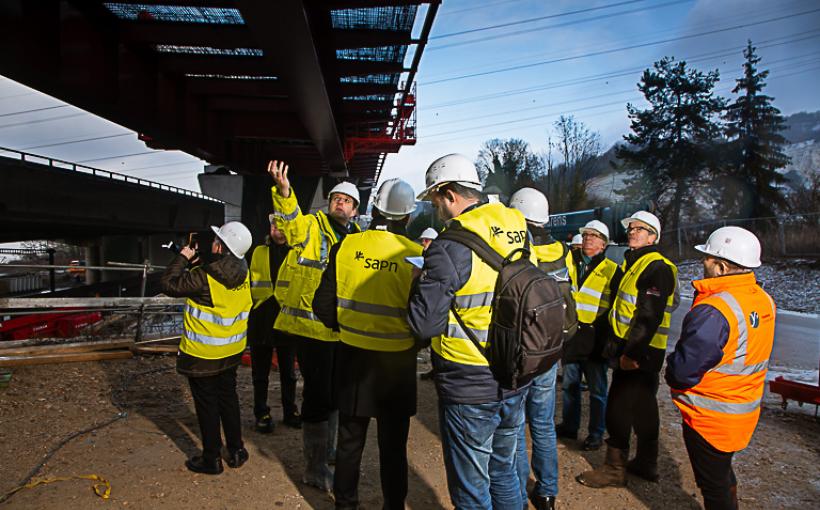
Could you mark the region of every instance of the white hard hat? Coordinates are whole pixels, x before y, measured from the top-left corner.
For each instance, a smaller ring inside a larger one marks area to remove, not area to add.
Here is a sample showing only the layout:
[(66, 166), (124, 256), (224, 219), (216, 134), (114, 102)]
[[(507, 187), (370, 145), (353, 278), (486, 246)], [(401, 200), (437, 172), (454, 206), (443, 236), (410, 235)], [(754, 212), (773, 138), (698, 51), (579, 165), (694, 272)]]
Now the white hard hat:
[(711, 233), (705, 244), (695, 246), (695, 249), (703, 253), (724, 259), (746, 268), (758, 268), (761, 264), (761, 246), (757, 237), (748, 230), (733, 226), (726, 226), (718, 229)]
[(352, 183), (345, 181), (334, 186), (330, 191), (327, 197), (330, 201), (331, 196), (336, 193), (344, 194), (352, 198), (355, 201), (357, 208), (360, 202), (360, 196), (358, 188)]
[(252, 237), (251, 232), (240, 222), (236, 221), (232, 221), (225, 224), (221, 227), (211, 226), (211, 228), (228, 249), (238, 258), (242, 258), (252, 245)]
[(419, 238), (420, 239), (426, 239), (433, 240), (437, 238), (438, 236), (438, 232), (434, 229), (431, 227), (427, 227), (421, 234)]
[(533, 188), (526, 187), (520, 189), (514, 193), (510, 199), (509, 206), (520, 211), (524, 216), (526, 220), (541, 224), (549, 222), (549, 207), (547, 198), (539, 191)]
[(585, 231), (590, 230), (602, 235), (605, 237), (605, 241), (609, 242), (609, 230), (607, 226), (602, 222), (598, 220), (593, 220), (588, 222), (585, 226), (580, 228), (579, 231), (582, 235)]
[(637, 211), (630, 216), (621, 220), (621, 223), (625, 229), (628, 229), (630, 222), (637, 221), (641, 222), (651, 227), (657, 235), (654, 245), (659, 242), (661, 234), (661, 229), (660, 220), (652, 213), (645, 211)]
[(582, 234), (577, 234), (575, 235), (574, 235), (570, 243), (572, 245), (580, 245), (583, 243), (583, 239), (581, 235)]
[(406, 182), (398, 178), (393, 178), (383, 182), (377, 192), (374, 201), (374, 207), (386, 218), (390, 220), (399, 220), (411, 213), (416, 209), (415, 198), (415, 194), (411, 186)]
[(430, 193), (440, 186), (447, 183), (455, 182), (469, 188), (481, 191), (482, 187), (476, 168), (472, 161), (468, 158), (460, 154), (449, 154), (435, 160), (428, 168), (425, 175), (425, 190), (420, 193), (417, 198), (420, 200), (427, 200)]

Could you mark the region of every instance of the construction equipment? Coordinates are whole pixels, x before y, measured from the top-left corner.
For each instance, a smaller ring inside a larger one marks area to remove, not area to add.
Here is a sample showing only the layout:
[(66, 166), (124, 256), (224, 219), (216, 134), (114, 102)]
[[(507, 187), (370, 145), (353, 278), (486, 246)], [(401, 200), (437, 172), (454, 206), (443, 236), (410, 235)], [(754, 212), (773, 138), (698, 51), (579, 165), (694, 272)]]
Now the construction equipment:
[(820, 407), (820, 379), (817, 385), (813, 385), (787, 380), (783, 376), (779, 376), (769, 383), (770, 392), (781, 395), (782, 401), (781, 406), (784, 411), (788, 405), (788, 400), (795, 400), (801, 408), (804, 403), (815, 404), (815, 418), (818, 418), (818, 407)]

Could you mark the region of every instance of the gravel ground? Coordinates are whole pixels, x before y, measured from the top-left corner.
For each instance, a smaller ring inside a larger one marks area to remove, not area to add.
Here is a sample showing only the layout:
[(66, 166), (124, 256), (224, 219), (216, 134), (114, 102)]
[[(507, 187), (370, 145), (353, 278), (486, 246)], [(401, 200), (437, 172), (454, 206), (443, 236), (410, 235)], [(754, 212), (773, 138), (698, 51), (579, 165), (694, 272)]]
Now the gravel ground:
[[(754, 271), (758, 280), (766, 291), (773, 297), (779, 309), (816, 314), (820, 314), (820, 261), (805, 259), (784, 259), (771, 261), (766, 263)], [(702, 278), (702, 266), (699, 260), (687, 260), (678, 264), (680, 281), (682, 286), (682, 292), (691, 295), (692, 289), (689, 283), (693, 280)]]
[[(271, 436), (253, 432), (250, 369), (239, 369), (238, 384), (246, 445), (251, 455), (247, 465), (215, 477), (189, 473), (182, 464), (199, 446), (198, 429), (186, 380), (173, 372), (174, 358), (169, 357), (139, 357), (131, 360), (22, 367), (15, 369), (10, 385), (0, 393), (0, 496), (17, 485), (60, 441), (75, 432), (109, 420), (124, 409), (128, 415), (98, 430), (76, 437), (55, 453), (37, 474), (41, 476), (101, 475), (112, 483), (111, 499), (105, 502), (92, 493), (90, 480), (75, 480), (53, 483), (22, 491), (0, 506), (11, 509), (178, 508), (225, 509), (245, 508), (328, 509), (334, 507), (327, 495), (302, 484), (301, 432), (279, 425)], [(736, 456), (735, 468), (739, 481), (740, 504), (744, 508), (813, 508), (820, 499), (820, 425), (809, 415), (781, 410), (775, 397), (764, 401), (760, 423), (750, 446)], [(603, 461), (603, 452), (581, 452), (576, 441), (559, 441), (559, 506), (568, 509), (699, 509), (700, 499), (682, 442), (679, 416), (663, 384), (659, 392), (661, 427), (660, 483), (654, 484), (630, 477), (628, 488), (596, 490), (580, 486), (573, 477)], [(412, 419), (408, 449), (410, 463), (408, 508), (426, 510), (450, 507), (438, 433), (435, 390), (431, 381), (418, 382), (418, 414)], [(372, 425), (363, 459), (360, 491), (361, 509), (381, 509), (375, 429)], [(281, 417), (278, 394), (278, 377), (272, 374), (271, 402), (275, 419)], [(419, 372), (430, 367), (422, 360)], [(555, 416), (561, 414), (559, 397)]]

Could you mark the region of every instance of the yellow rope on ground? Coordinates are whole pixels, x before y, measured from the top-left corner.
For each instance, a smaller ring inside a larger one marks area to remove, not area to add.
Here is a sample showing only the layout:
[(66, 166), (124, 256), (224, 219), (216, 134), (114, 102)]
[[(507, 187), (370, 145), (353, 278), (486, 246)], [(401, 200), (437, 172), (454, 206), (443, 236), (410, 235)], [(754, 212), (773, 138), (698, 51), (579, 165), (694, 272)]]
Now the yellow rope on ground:
[(77, 479), (84, 479), (96, 481), (99, 483), (94, 483), (92, 487), (96, 495), (103, 499), (109, 499), (111, 490), (110, 482), (98, 475), (94, 474), (89, 474), (85, 475), (79, 475), (63, 477), (46, 477), (33, 480), (26, 484), (13, 489), (3, 496), (0, 500), (4, 500), (19, 491), (25, 489), (32, 489), (38, 486), (56, 482)]

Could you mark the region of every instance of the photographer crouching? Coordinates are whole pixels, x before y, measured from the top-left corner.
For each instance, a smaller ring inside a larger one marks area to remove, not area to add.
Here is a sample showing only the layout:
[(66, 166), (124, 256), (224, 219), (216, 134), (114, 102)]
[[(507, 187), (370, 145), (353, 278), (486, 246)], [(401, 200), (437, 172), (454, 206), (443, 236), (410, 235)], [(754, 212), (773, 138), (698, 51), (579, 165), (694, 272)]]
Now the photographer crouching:
[(248, 460), (248, 452), (244, 447), (241, 435), (239, 405), (236, 390), (236, 372), (246, 345), (247, 321), (252, 304), (250, 291), (248, 266), (243, 257), (252, 244), (251, 232), (241, 222), (229, 222), (219, 228), (211, 227), (216, 235), (211, 248), (210, 263), (188, 269), (189, 263), (198, 257), (196, 243), (189, 242), (167, 268), (161, 279), (162, 291), (170, 297), (187, 297), (184, 312), (184, 330), (181, 338), (177, 362), (177, 372), (188, 377), (202, 437), (203, 453), (187, 460), (185, 464), (188, 469), (195, 472), (215, 475), (222, 472), (220, 422), (225, 433), (227, 452), (225, 460), (229, 467), (238, 468)]

